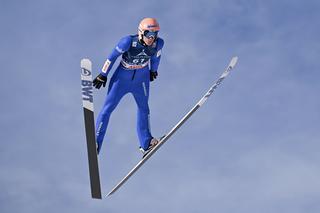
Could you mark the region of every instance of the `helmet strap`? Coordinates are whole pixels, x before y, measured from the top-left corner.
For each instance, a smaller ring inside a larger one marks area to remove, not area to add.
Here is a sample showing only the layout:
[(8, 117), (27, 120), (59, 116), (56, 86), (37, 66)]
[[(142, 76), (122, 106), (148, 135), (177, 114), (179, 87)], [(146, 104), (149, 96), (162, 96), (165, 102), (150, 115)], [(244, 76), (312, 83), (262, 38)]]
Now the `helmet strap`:
[(139, 41), (142, 45), (146, 46), (145, 42), (143, 40), (144, 34), (143, 36), (143, 32), (140, 28), (139, 30), (139, 34), (138, 32), (139, 40)]
[(141, 39), (139, 39), (139, 41), (142, 45), (146, 46), (148, 45), (144, 42), (143, 38), (143, 34), (141, 37)]
[(149, 46), (144, 42), (143, 38), (144, 40), (144, 36), (142, 32), (140, 34), (139, 42), (144, 46)]

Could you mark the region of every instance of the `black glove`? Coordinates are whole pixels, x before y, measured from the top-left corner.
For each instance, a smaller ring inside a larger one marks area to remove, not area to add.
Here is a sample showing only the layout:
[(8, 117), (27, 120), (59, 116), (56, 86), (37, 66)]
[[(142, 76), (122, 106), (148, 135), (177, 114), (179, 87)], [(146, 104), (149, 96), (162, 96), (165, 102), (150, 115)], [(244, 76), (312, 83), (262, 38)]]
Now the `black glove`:
[(153, 72), (155, 71), (150, 71), (150, 81), (152, 81), (156, 79), (158, 75), (158, 72), (157, 71)]
[(100, 89), (100, 88), (102, 84), (104, 88), (105, 87), (107, 82), (107, 77), (104, 76), (100, 74), (93, 80), (93, 86), (98, 89)]

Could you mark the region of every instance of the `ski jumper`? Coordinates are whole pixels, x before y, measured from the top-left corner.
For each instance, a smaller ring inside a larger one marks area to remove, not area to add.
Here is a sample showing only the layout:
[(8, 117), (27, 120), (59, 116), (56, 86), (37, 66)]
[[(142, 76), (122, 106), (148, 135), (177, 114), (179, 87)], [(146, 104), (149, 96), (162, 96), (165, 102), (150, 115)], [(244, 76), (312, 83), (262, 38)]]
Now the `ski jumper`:
[(117, 106), (123, 96), (128, 93), (132, 94), (136, 102), (138, 108), (137, 117), (137, 132), (141, 147), (146, 150), (149, 146), (152, 136), (150, 130), (149, 112), (148, 100), (149, 94), (150, 72), (155, 72), (157, 71), (161, 56), (161, 50), (164, 44), (164, 40), (158, 37), (151, 46), (146, 46), (140, 43), (138, 35), (130, 35), (121, 39), (108, 57), (105, 65), (107, 68), (102, 70), (101, 73), (105, 78), (108, 74), (117, 58), (122, 54), (122, 58), (120, 63), (113, 74), (109, 83), (108, 92), (103, 106), (98, 116), (96, 123), (96, 137), (98, 145), (101, 147), (106, 131), (111, 113)]

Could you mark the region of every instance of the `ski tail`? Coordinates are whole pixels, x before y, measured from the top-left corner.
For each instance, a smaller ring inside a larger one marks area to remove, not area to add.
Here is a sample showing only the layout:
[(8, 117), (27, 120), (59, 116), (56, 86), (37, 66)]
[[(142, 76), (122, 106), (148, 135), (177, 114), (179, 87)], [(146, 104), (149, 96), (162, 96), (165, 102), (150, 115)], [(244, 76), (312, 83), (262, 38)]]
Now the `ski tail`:
[(89, 170), (91, 193), (92, 198), (98, 199), (102, 199), (101, 190), (99, 171), (97, 153), (96, 147), (95, 130), (94, 118), (93, 97), (92, 74), (92, 62), (88, 59), (81, 59), (81, 75), (82, 97), (82, 101), (84, 113), (85, 130), (86, 134), (87, 148)]

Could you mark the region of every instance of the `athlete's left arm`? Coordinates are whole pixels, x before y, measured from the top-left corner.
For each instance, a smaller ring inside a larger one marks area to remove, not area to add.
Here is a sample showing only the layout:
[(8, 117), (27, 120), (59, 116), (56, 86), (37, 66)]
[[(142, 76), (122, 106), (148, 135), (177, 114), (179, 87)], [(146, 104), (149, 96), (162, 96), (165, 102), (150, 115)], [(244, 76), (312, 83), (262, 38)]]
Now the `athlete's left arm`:
[(151, 72), (157, 72), (161, 57), (161, 52), (164, 45), (164, 40), (160, 38), (158, 38), (157, 41), (157, 52), (151, 57), (150, 62), (150, 68)]

